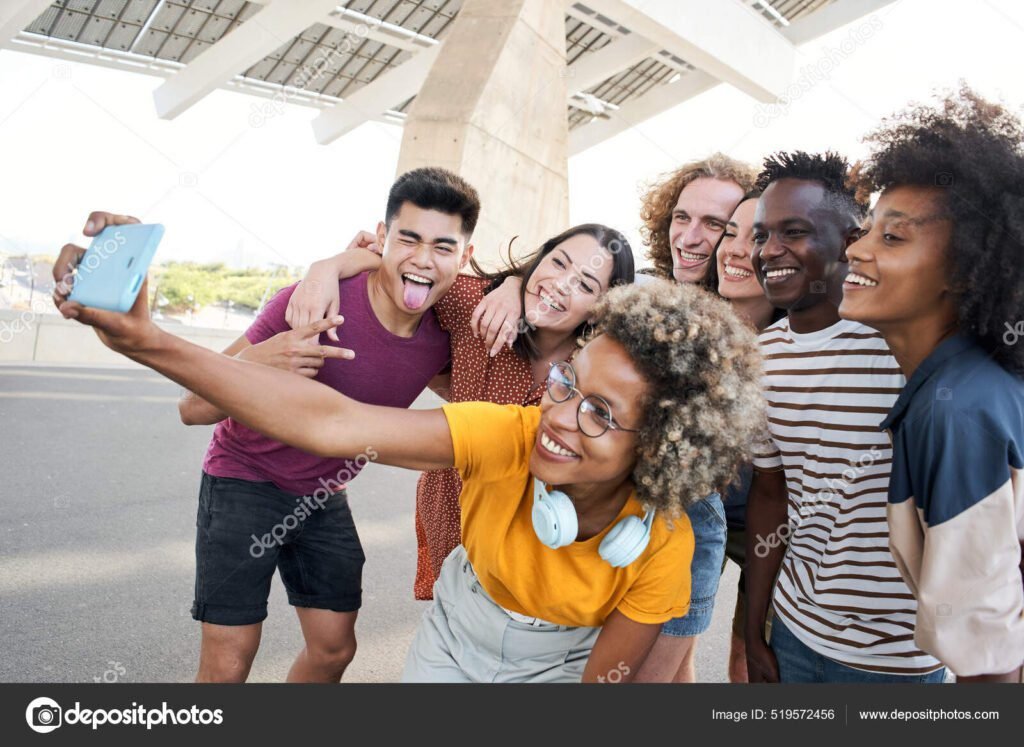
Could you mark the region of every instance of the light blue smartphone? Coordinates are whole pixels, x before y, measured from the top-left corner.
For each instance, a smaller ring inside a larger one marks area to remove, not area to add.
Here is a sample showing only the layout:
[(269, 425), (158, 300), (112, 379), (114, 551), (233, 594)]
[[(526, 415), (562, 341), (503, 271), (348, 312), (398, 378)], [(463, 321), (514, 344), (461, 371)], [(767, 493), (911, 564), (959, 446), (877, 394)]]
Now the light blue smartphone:
[(84, 306), (125, 313), (131, 309), (145, 280), (148, 268), (164, 233), (164, 226), (157, 224), (126, 224), (107, 227), (96, 236), (79, 263), (72, 290), (67, 298)]

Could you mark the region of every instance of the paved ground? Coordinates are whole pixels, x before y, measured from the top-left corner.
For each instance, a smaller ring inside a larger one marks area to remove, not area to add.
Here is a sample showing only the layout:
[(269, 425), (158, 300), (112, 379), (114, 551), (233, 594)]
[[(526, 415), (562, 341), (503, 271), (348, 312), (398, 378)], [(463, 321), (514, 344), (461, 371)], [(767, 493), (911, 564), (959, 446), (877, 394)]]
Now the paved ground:
[[(131, 369), (48, 368), (32, 366), (0, 366), (0, 641), (0, 681), (90, 682), (95, 678), (126, 681), (191, 681), (198, 655), (198, 625), (190, 618), (194, 565), (193, 544), (200, 465), (211, 429), (182, 427), (174, 406), (179, 388), (150, 372)], [(367, 556), (364, 602), (358, 625), (360, 648), (346, 680), (379, 682), (396, 680), (423, 606), (411, 598), (416, 549), (412, 521), (415, 474), (371, 464), (353, 485), (349, 495)], [(263, 640), (251, 677), (253, 681), (281, 681), (302, 642), (296, 618), (287, 604), (279, 578), (275, 578)], [(712, 630), (703, 638), (697, 655), (700, 681), (725, 682), (729, 630), (737, 573), (731, 563), (723, 582)]]

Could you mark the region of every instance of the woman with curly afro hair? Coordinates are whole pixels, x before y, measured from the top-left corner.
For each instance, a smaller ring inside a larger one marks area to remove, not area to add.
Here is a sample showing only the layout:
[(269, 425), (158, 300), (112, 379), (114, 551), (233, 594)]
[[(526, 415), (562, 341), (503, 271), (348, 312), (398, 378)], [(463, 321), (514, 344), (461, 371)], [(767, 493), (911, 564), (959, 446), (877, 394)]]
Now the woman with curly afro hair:
[(917, 644), (947, 665), (962, 680), (1020, 681), (1024, 659), (1024, 589), (1020, 568), (1024, 526), (1024, 379), (1024, 228), (1024, 130), (1016, 116), (965, 88), (931, 107), (918, 105), (885, 121), (867, 140), (875, 149), (861, 172), (864, 191), (881, 192), (864, 236), (848, 249), (849, 269), (840, 314), (880, 330), (908, 382), (882, 426), (891, 433), (894, 455), (888, 509), (892, 555), (918, 600), (915, 637)]
[[(659, 281), (647, 288), (628, 286), (610, 290), (594, 314), (597, 333), (572, 362), (552, 365), (540, 408), (465, 401), (432, 410), (410, 410), (361, 404), (317, 382), (207, 351), (157, 328), (149, 318), (145, 291), (127, 316), (63, 303), (61, 312), (96, 328), (105, 344), (182, 384), (235, 419), (271, 437), (316, 455), (353, 455), (372, 448), (382, 463), (418, 470), (457, 467), (462, 477), (462, 545), (447, 558), (407, 659), (403, 680), (469, 682), (630, 681), (668, 619), (686, 613), (690, 600), (689, 569), (694, 542), (685, 508), (731, 480), (763, 422), (759, 356), (753, 332), (720, 300), (696, 288)], [(311, 336), (343, 323), (339, 316), (303, 328)]]

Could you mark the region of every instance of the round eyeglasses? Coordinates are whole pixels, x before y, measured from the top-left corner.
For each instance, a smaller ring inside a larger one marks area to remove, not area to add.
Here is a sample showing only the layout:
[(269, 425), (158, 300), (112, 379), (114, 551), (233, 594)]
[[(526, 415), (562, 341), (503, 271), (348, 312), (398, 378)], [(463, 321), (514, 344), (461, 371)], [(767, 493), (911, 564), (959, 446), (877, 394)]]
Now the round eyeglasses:
[(576, 375), (572, 366), (567, 362), (551, 363), (547, 379), (547, 393), (555, 403), (564, 403), (578, 394), (582, 397), (576, 414), (579, 431), (587, 437), (596, 438), (602, 436), (608, 429), (636, 433), (638, 429), (625, 428), (617, 423), (613, 417), (610, 404), (599, 395), (590, 395), (584, 396), (580, 390), (576, 388)]

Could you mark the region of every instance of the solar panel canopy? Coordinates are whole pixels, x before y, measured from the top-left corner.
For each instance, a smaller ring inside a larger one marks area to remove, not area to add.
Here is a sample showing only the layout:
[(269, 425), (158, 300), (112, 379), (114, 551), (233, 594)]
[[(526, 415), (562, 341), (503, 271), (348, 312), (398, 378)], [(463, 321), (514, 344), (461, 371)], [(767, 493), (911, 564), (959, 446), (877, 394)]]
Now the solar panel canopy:
[[(410, 59), (421, 50), (443, 40), (462, 7), (462, 0), (352, 0), (339, 3), (326, 22), (313, 24), (294, 37), (281, 39), (278, 47), (240, 74), (235, 81), (268, 93), (276, 89), (302, 93), (293, 101), (324, 107), (334, 105)], [(268, 0), (56, 0), (18, 36), (22, 40), (65, 45), (80, 51), (92, 51), (107, 64), (150, 64), (155, 71), (167, 74), (189, 62), (261, 11)], [(580, 127), (601, 115), (601, 109), (615, 109), (693, 71), (695, 66), (663, 49), (579, 93), (598, 101), (598, 112), (586, 97), (574, 96), (567, 106), (570, 128)], [(630, 29), (602, 16), (582, 2), (566, 4), (565, 28), (567, 63), (572, 65), (630, 33)], [(768, 23), (780, 28), (819, 10), (836, 0), (742, 0)], [(397, 119), (407, 111), (412, 97), (392, 109)]]

